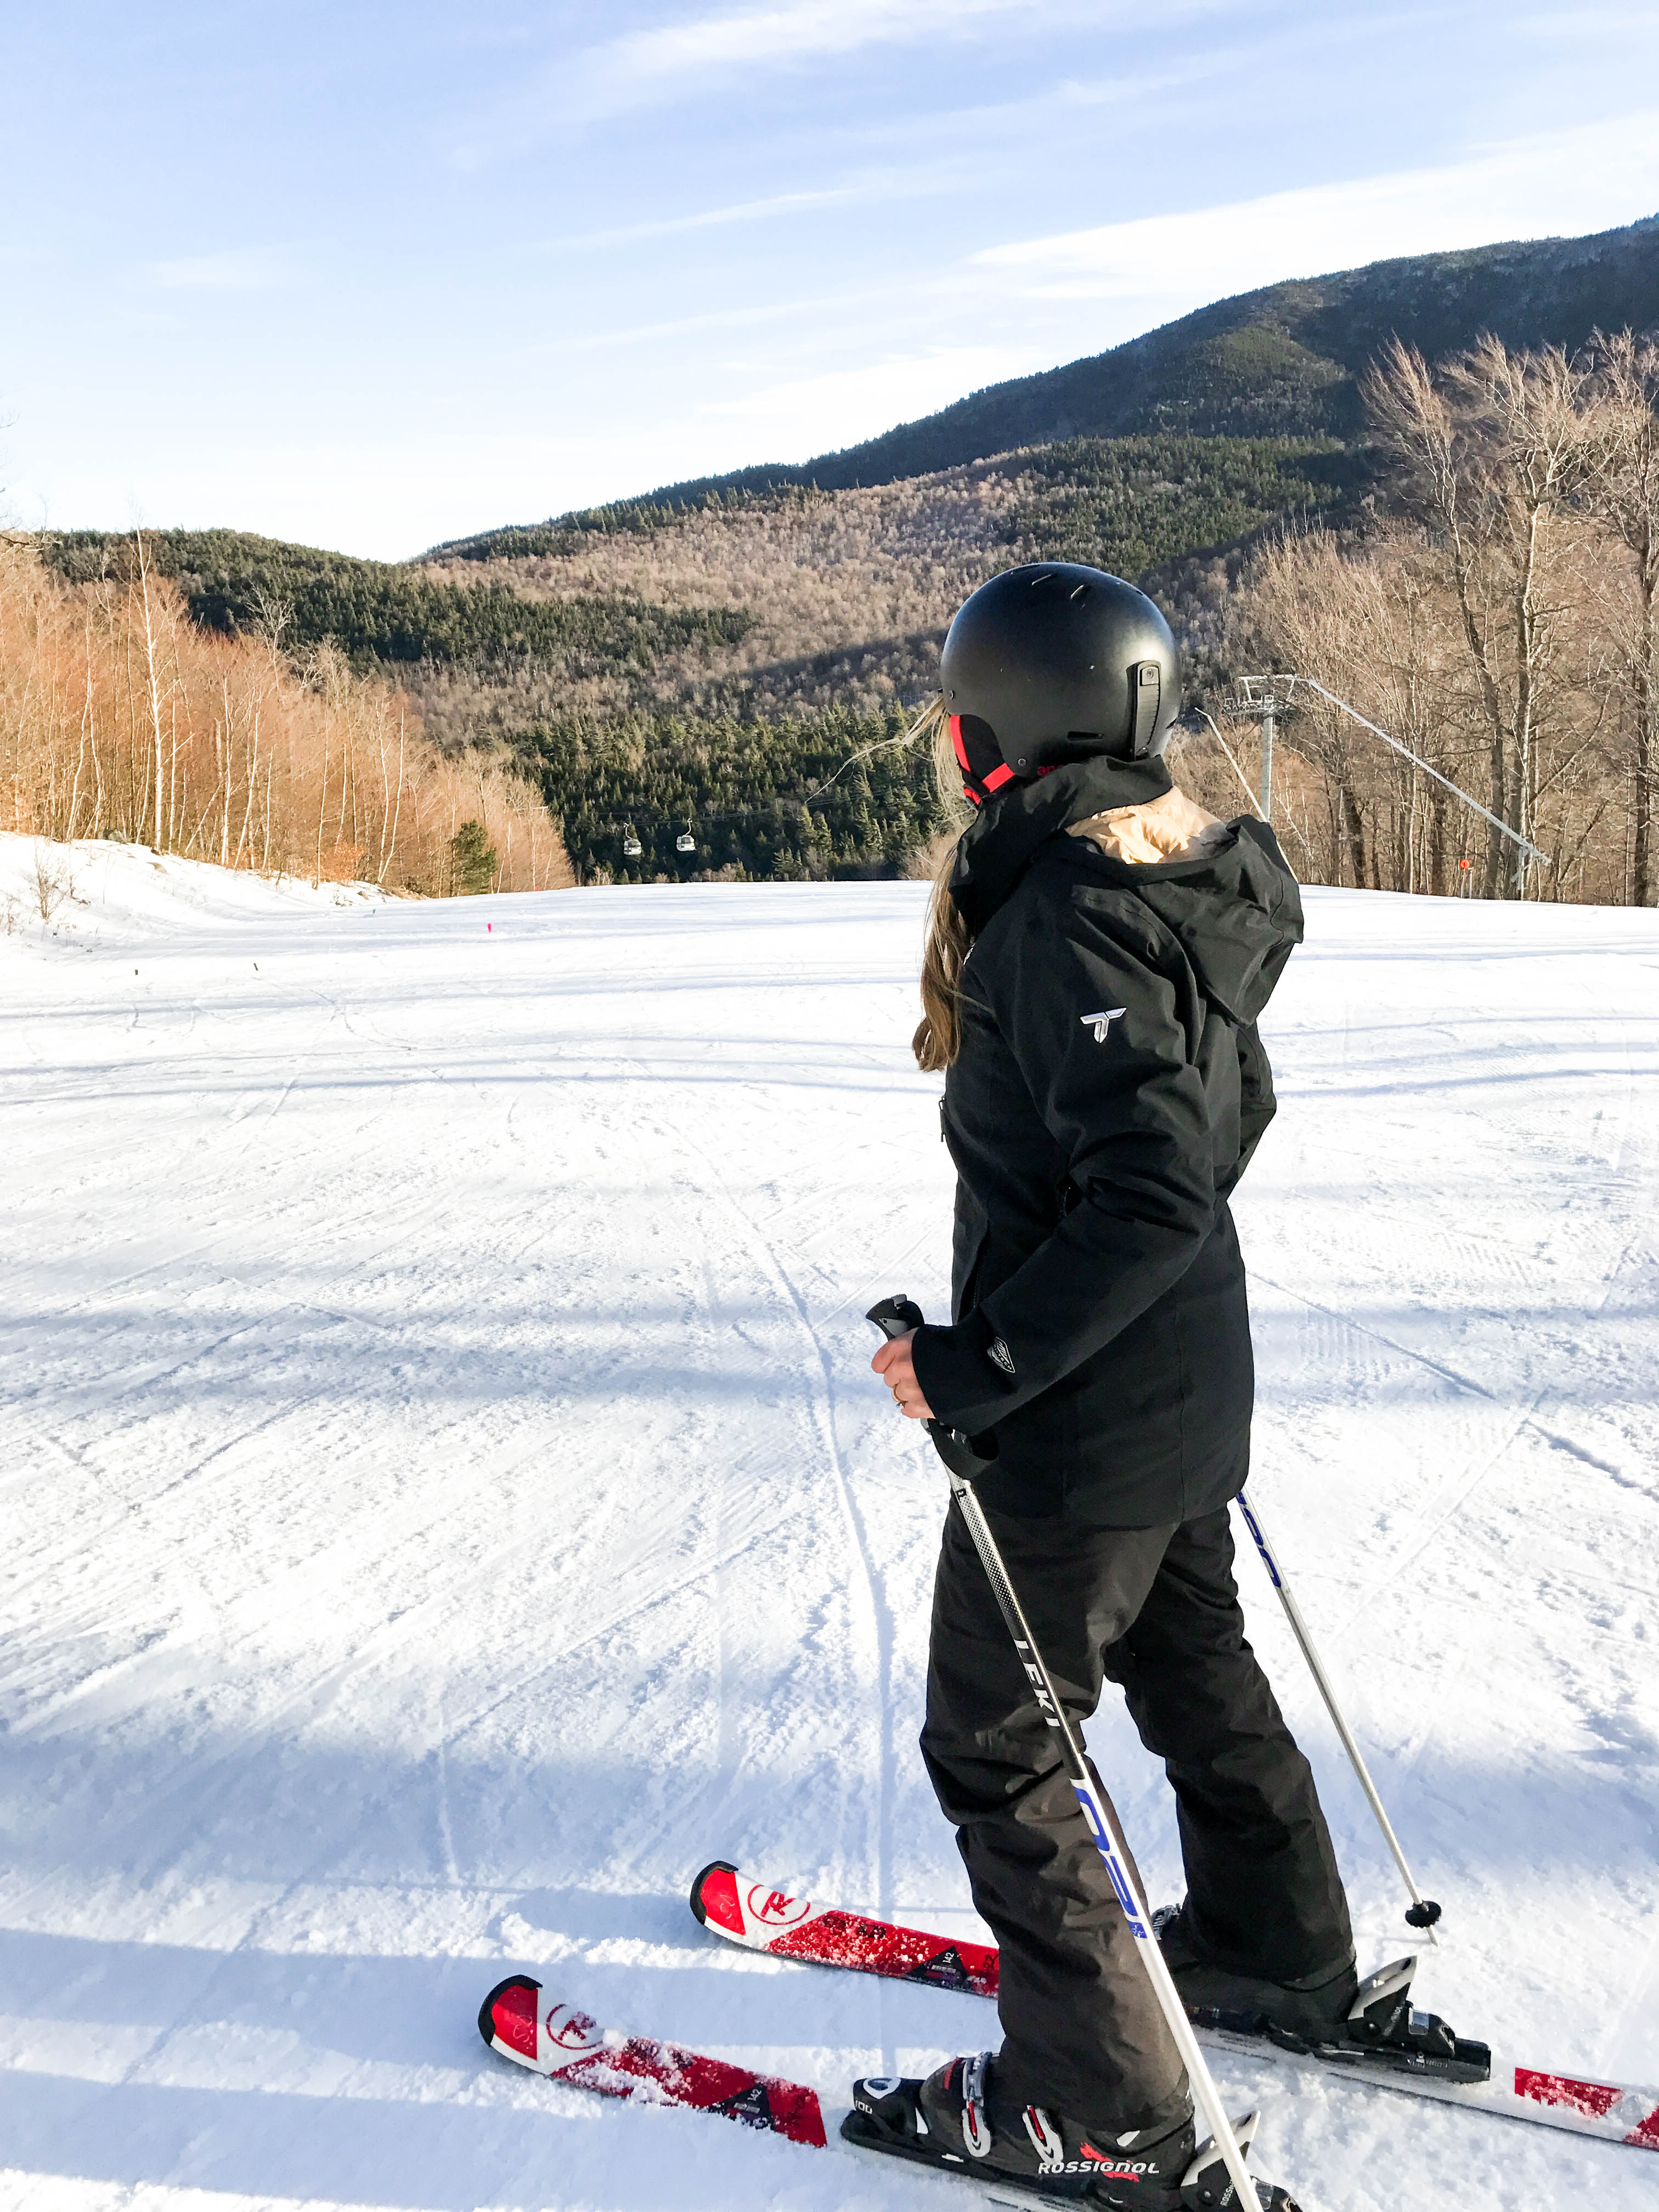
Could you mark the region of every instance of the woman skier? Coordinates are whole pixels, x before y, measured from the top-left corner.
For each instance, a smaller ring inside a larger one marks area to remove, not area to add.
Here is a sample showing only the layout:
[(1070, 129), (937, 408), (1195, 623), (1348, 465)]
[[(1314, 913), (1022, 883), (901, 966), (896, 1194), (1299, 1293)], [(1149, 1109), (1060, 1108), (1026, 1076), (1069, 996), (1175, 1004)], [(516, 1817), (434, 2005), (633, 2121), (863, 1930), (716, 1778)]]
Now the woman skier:
[[(1042, 1651), (1075, 1722), (1091, 1716), (1110, 1679), (1174, 1786), (1188, 1895), (1159, 1937), (1184, 2002), (1255, 2015), (1293, 2035), (1340, 2036), (1358, 1984), (1347, 1906), (1313, 1781), (1243, 1632), (1227, 1507), (1247, 1480), (1254, 1376), (1243, 1267), (1228, 1200), (1276, 1108), (1256, 1021), (1303, 930), (1297, 886), (1266, 823), (1216, 821), (1176, 788), (1161, 755), (1181, 702), (1177, 649), (1164, 616), (1139, 589), (1090, 567), (1044, 562), (1000, 574), (966, 600), (945, 642), (939, 715), (973, 817), (934, 890), (915, 1048), (921, 1068), (945, 1073), (942, 1127), (957, 1169), (952, 1320), (885, 1344), (872, 1363), (908, 1419), (939, 1418), (995, 1462), (975, 1485)], [(957, 1828), (975, 1905), (1000, 1944), (1000, 2052), (952, 2060), (922, 2083), (860, 2083), (858, 2106), (898, 2149), (1088, 2203), (1176, 2212), (1195, 2148), (1192, 2100), (1177, 2051), (960, 1516), (947, 1516), (934, 1594), (923, 1754), (942, 1810)]]

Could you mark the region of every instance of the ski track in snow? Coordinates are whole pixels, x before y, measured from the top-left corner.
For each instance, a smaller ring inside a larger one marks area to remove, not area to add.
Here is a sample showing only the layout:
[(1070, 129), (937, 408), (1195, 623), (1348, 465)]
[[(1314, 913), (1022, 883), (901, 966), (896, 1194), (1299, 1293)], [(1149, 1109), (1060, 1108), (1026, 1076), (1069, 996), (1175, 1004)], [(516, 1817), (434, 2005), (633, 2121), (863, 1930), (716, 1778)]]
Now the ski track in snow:
[[(707, 1938), (684, 1907), (689, 1877), (715, 1855), (958, 1936), (981, 1933), (915, 1753), (941, 1480), (870, 1374), (866, 1305), (896, 1289), (945, 1308), (951, 1180), (933, 1101), (908, 1057), (923, 885), (704, 887), (417, 904), (239, 877), (110, 846), (75, 849), (79, 897), (43, 928), (23, 898), (33, 847), (1, 838), (0, 885), (25, 912), (0, 945), (7, 1159), (0, 1587), (0, 2207), (43, 2212), (232, 2212), (270, 2207), (872, 2209), (963, 2203), (959, 2185), (548, 2086), (485, 2053), (473, 2017), (491, 1982), (524, 1969), (617, 2027), (674, 2038), (815, 2085), (834, 2109), (857, 2071), (917, 2070), (995, 2039), (994, 2014), (972, 2000), (761, 1960)], [(1255, 1486), (1419, 1878), (1446, 1909), (1419, 1999), (1519, 2060), (1641, 2082), (1659, 2081), (1659, 917), (1310, 892), (1309, 932), (1266, 1022), (1282, 1108), (1237, 1204), (1252, 1278), (1260, 1379)], [(1652, 2206), (1659, 2160), (1326, 2082), (1292, 2097), (1282, 2073), (1220, 2061), (1229, 2101), (1264, 2103), (1263, 2158), (1315, 2212)], [(1368, 1965), (1407, 1947), (1393, 1872), (1253, 1556), (1241, 1556), (1252, 1634), (1319, 1774)], [(1163, 1777), (1111, 1706), (1089, 1733), (1155, 1897), (1177, 1894), (1180, 1860)]]

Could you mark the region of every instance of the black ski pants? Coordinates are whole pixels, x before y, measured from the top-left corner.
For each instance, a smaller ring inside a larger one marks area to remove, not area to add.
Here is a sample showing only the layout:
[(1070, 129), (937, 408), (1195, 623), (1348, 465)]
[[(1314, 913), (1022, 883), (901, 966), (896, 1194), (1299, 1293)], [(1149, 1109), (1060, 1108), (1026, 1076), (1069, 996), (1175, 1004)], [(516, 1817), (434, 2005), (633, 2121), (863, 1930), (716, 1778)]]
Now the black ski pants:
[[(1145, 1746), (1163, 1760), (1176, 1796), (1193, 1933), (1216, 1963), (1280, 1981), (1341, 1961), (1352, 1949), (1346, 1903), (1312, 1778), (1244, 1635), (1225, 1508), (1182, 1524), (1133, 1530), (1082, 1528), (1068, 1519), (987, 1515), (1057, 1690), (1074, 1724), (1094, 1713), (1106, 1678), (1120, 1685)], [(1081, 2126), (1115, 2133), (1150, 2125), (1182, 2110), (1187, 2090), (1181, 2061), (1066, 1774), (1054, 1733), (1044, 1724), (959, 1511), (947, 1516), (935, 1588), (923, 1753), (942, 1810), (957, 1828), (975, 1905), (1000, 1944), (1001, 2089), (1058, 2110)]]

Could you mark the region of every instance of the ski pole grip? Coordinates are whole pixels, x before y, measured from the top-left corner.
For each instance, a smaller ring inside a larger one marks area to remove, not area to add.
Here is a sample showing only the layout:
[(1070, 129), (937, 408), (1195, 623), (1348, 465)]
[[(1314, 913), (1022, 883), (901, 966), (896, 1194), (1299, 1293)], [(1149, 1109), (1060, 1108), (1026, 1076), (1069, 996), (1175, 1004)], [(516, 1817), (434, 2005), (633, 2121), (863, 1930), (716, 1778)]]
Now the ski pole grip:
[(868, 1311), (866, 1318), (875, 1325), (890, 1341), (924, 1326), (924, 1316), (920, 1308), (902, 1293), (884, 1298)]
[[(924, 1425), (946, 1468), (960, 1480), (970, 1481), (991, 1465), (993, 1461), (976, 1453), (968, 1437), (936, 1419), (927, 1419)], [(866, 1316), (890, 1341), (925, 1326), (922, 1310), (909, 1297), (899, 1293), (885, 1298), (868, 1310)]]

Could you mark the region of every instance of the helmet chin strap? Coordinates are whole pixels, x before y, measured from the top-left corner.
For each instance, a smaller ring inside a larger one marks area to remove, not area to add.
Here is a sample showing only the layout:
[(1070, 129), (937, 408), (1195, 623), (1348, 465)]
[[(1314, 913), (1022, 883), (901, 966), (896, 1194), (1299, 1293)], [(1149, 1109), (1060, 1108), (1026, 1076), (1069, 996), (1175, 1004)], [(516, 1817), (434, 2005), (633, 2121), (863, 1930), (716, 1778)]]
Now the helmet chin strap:
[[(1130, 664), (1127, 671), (1129, 705), (1127, 751), (1112, 757), (1137, 762), (1148, 758), (1154, 749), (1162, 701), (1162, 671), (1158, 661), (1148, 659)], [(981, 774), (974, 766), (960, 714), (948, 717), (953, 749), (962, 774), (965, 795), (976, 808), (1016, 779), (1017, 770), (1003, 758)], [(1048, 747), (1063, 759), (1087, 757), (1111, 749), (1079, 736), (1062, 747)], [(1052, 759), (1034, 769), (1038, 777), (1061, 762)], [(980, 724), (988, 740), (992, 737), (988, 725)], [(987, 749), (983, 742), (980, 741), (981, 756)]]
[(970, 763), (962, 729), (962, 717), (951, 714), (949, 723), (953, 748), (963, 778), (964, 793), (973, 805), (978, 806), (1014, 779), (1014, 770), (1004, 762), (987, 772), (982, 777), (975, 774)]

